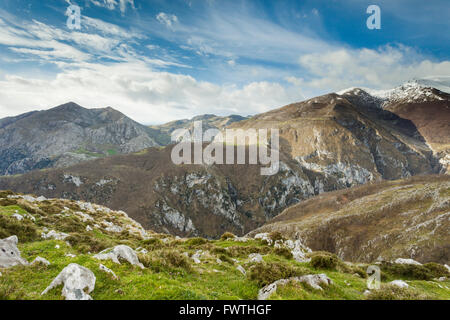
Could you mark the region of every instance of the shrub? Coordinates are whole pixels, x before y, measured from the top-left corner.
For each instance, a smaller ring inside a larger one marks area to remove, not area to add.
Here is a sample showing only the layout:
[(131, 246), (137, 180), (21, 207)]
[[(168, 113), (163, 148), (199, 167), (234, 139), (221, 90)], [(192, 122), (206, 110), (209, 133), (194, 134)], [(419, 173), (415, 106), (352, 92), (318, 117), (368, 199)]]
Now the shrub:
[(276, 242), (274, 241), (280, 240), (284, 240), (286, 239), (282, 236), (281, 232), (277, 231), (272, 231), (274, 232), (269, 233), (269, 237), (272, 241)]
[(229, 232), (225, 232), (221, 237), (220, 239), (224, 241), (225, 240), (231, 239), (235, 238), (235, 235), (233, 233)]
[(383, 284), (380, 289), (371, 291), (367, 297), (368, 300), (425, 300), (431, 299), (433, 298), (425, 294), (420, 293), (413, 289), (409, 288), (401, 288), (397, 286), (390, 284)]
[(182, 269), (189, 272), (192, 271), (192, 267), (188, 257), (185, 256), (177, 251), (173, 250), (160, 250), (144, 254), (138, 254), (139, 260), (144, 266), (153, 270), (156, 272), (167, 272), (171, 273), (175, 269)]
[(89, 252), (96, 253), (108, 248), (112, 247), (116, 244), (114, 242), (108, 239), (99, 239), (89, 236), (85, 234), (72, 234), (65, 239), (73, 246), (77, 247), (80, 252), (85, 253)]
[(164, 245), (162, 241), (160, 239), (156, 238), (151, 238), (142, 241), (143, 245), (148, 249), (152, 250), (162, 248)]
[(450, 276), (450, 272), (448, 271), (446, 267), (440, 264), (432, 262), (424, 264), (424, 266), (429, 272), (431, 277), (434, 278), (444, 277), (448, 277)]
[(17, 204), (17, 200), (13, 199), (5, 198), (1, 199), (0, 200), (0, 206), (8, 206), (15, 205)]
[(234, 261), (229, 257), (225, 255), (223, 255), (223, 254), (219, 256), (219, 259), (224, 262), (226, 262), (232, 265), (234, 265)]
[(198, 237), (194, 238), (192, 238), (188, 239), (185, 243), (189, 246), (196, 246), (200, 245), (205, 244), (208, 242), (206, 239)]
[(212, 251), (212, 253), (216, 254), (227, 255), (229, 254), (227, 250), (225, 248), (221, 247), (213, 247), (211, 251)]
[(0, 239), (2, 239), (15, 235), (17, 236), (20, 242), (29, 242), (34, 241), (40, 239), (35, 225), (29, 221), (25, 220), (19, 221), (13, 217), (2, 215), (0, 213)]
[(0, 198), (6, 198), (10, 195), (15, 195), (15, 193), (13, 191), (9, 190), (2, 190), (4, 191), (0, 191)]
[(230, 246), (227, 251), (229, 256), (234, 257), (246, 257), (251, 254), (253, 253), (266, 254), (270, 252), (272, 250), (268, 247), (264, 246), (265, 247), (251, 246)]
[(247, 276), (252, 280), (257, 282), (259, 286), (264, 286), (274, 282), (280, 279), (284, 279), (304, 275), (308, 273), (308, 270), (304, 268), (291, 266), (283, 263), (269, 262), (270, 263), (263, 262), (251, 266), (248, 271)]
[(422, 265), (406, 264), (400, 264), (385, 262), (380, 266), (381, 270), (390, 275), (396, 277), (400, 277), (410, 279), (425, 280), (429, 280), (433, 278), (434, 272)]
[(335, 270), (341, 263), (340, 259), (335, 255), (330, 253), (324, 252), (316, 252), (311, 256), (311, 260), (310, 262), (311, 266), (317, 269), (324, 269)]
[(25, 294), (24, 290), (20, 284), (21, 283), (17, 284), (5, 277), (0, 277), (0, 300), (20, 300), (24, 298)]
[(284, 257), (287, 259), (292, 259), (293, 257), (293, 256), (290, 250), (286, 248), (282, 247), (283, 248), (275, 248), (273, 251), (274, 254)]

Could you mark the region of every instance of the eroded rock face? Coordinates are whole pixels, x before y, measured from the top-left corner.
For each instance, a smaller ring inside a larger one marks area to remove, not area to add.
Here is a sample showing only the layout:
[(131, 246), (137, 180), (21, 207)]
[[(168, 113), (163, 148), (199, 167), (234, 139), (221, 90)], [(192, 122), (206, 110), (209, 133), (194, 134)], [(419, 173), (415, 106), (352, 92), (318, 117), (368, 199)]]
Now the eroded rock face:
[(74, 263), (71, 263), (60, 272), (60, 273), (52, 282), (42, 293), (41, 295), (45, 295), (47, 293), (52, 289), (62, 284), (64, 284), (62, 291), (62, 295), (68, 300), (92, 300), (92, 298), (89, 294), (95, 289), (96, 278), (92, 271), (84, 267)]
[(94, 255), (94, 258), (101, 260), (105, 260), (110, 259), (115, 263), (120, 264), (120, 259), (123, 259), (129, 262), (130, 264), (135, 265), (144, 270), (144, 266), (140, 262), (137, 255), (133, 249), (128, 246), (124, 245), (119, 245), (112, 248), (106, 249), (98, 254)]
[(18, 240), (17, 236), (12, 236), (5, 239), (0, 240), (0, 268), (7, 268), (12, 267), (18, 265), (28, 265), (28, 262), (24, 259), (21, 256), (19, 249), (17, 248)]

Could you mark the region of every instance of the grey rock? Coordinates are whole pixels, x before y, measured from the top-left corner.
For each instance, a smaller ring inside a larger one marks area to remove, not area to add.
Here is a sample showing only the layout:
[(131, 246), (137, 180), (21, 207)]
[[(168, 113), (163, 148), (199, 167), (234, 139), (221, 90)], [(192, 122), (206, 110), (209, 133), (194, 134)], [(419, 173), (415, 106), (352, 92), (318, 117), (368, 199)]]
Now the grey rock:
[(7, 268), (12, 267), (18, 265), (28, 265), (27, 261), (21, 257), (21, 254), (18, 248), (17, 249), (18, 240), (17, 236), (13, 236), (0, 240), (0, 268)]
[(128, 246), (124, 245), (119, 245), (112, 248), (109, 248), (104, 250), (98, 254), (94, 255), (94, 258), (101, 260), (106, 260), (111, 259), (114, 263), (121, 264), (119, 259), (123, 259), (129, 262), (130, 264), (135, 265), (144, 270), (144, 266), (140, 262), (134, 250)]
[[(68, 300), (92, 300), (92, 298), (89, 294), (95, 289), (96, 278), (92, 271), (84, 267), (74, 263), (71, 263), (60, 272), (60, 273), (51, 283), (40, 295), (45, 295), (50, 290), (62, 284), (64, 284), (62, 291), (62, 295)], [(88, 289), (86, 294), (85, 289)]]

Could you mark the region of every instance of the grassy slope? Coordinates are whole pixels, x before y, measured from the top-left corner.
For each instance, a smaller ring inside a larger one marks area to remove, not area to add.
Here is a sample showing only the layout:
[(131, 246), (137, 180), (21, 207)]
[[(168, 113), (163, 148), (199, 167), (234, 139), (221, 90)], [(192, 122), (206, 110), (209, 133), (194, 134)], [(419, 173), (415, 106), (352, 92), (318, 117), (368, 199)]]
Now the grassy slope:
[[(258, 291), (263, 285), (275, 279), (291, 276), (315, 273), (326, 273), (335, 284), (322, 291), (313, 289), (305, 285), (292, 283), (282, 287), (271, 298), (276, 299), (365, 299), (366, 280), (350, 271), (324, 270), (314, 268), (310, 263), (298, 263), (282, 251), (276, 250), (260, 240), (251, 240), (247, 242), (239, 242), (232, 240), (221, 240), (209, 241), (200, 238), (176, 239), (170, 236), (149, 232), (150, 239), (144, 240), (137, 235), (138, 226), (134, 225), (132, 220), (120, 213), (97, 210), (92, 212), (81, 209), (76, 202), (64, 200), (54, 200), (39, 202), (29, 202), (22, 199), (8, 199), (0, 195), (0, 238), (14, 234), (19, 235), (19, 248), (24, 258), (31, 262), (37, 255), (48, 259), (52, 265), (19, 266), (8, 269), (0, 269), (0, 299), (61, 299), (61, 287), (52, 290), (45, 296), (39, 295), (68, 263), (77, 263), (92, 270), (97, 278), (95, 290), (90, 295), (96, 299), (256, 299)], [(142, 246), (149, 252), (138, 256), (147, 268), (142, 270), (125, 262), (119, 265), (109, 261), (98, 261), (92, 257), (92, 253), (117, 244), (126, 244), (135, 249)], [(413, 289), (397, 292), (396, 298), (421, 298), (450, 299), (450, 281), (439, 282), (418, 280), (404, 277)], [(45, 228), (65, 232), (71, 235), (66, 241), (42, 240), (39, 235)], [(124, 228), (133, 223), (130, 231), (119, 233), (108, 232), (101, 224), (105, 220)], [(27, 211), (36, 218), (35, 222), (27, 220), (18, 221), (10, 217), (16, 210), (23, 215)], [(264, 264), (248, 263), (248, 254), (257, 252), (264, 256)], [(191, 258), (185, 257), (184, 253), (191, 255), (198, 250), (202, 250), (206, 253), (201, 258), (202, 263), (196, 265)], [(120, 279), (114, 280), (112, 276), (99, 270), (100, 262), (113, 270)], [(73, 212), (82, 211), (92, 216), (96, 221), (84, 221)], [(383, 282), (403, 278), (386, 272), (383, 277)], [(239, 263), (248, 271), (245, 277), (236, 268)], [(94, 231), (86, 231), (86, 225), (100, 224)], [(76, 254), (75, 259), (64, 255), (68, 253)], [(63, 215), (59, 215), (64, 208), (68, 208)], [(384, 298), (393, 297), (385, 293)], [(218, 263), (217, 258), (221, 259), (223, 263)], [(365, 264), (359, 268), (365, 269)], [(58, 244), (60, 249), (54, 248)]]

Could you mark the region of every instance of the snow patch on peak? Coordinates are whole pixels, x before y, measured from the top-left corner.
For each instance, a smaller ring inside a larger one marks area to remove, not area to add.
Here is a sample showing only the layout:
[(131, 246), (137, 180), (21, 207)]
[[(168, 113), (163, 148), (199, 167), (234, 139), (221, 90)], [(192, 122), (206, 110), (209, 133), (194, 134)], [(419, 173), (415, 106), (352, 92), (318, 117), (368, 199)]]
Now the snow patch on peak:
[(431, 77), (429, 78), (412, 80), (401, 85), (393, 89), (385, 90), (378, 90), (367, 88), (356, 88), (354, 87), (339, 91), (337, 94), (342, 95), (356, 94), (364, 97), (365, 100), (370, 100), (374, 102), (378, 101), (377, 105), (379, 105), (382, 109), (386, 104), (399, 101), (403, 101), (409, 103), (430, 101), (437, 100), (443, 100), (443, 98), (433, 92), (433, 88), (443, 92), (450, 93), (450, 77)]

